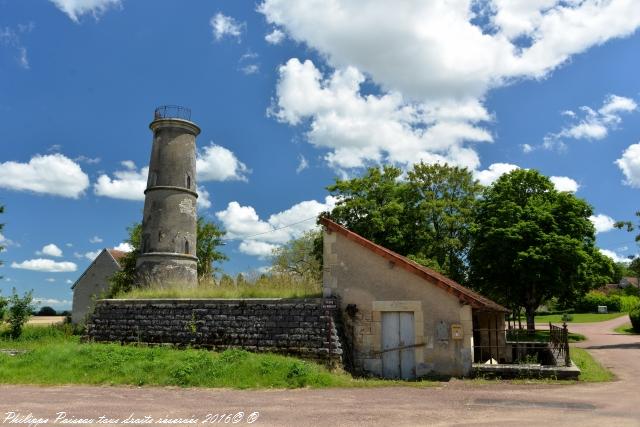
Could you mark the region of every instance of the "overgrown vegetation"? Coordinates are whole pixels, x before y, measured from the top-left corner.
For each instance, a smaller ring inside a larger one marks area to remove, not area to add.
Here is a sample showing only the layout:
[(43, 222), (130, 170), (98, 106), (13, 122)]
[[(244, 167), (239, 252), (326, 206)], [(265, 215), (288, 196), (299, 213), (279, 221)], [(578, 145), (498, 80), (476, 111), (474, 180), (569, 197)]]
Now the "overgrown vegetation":
[(158, 298), (299, 298), (318, 297), (322, 296), (321, 281), (307, 277), (300, 277), (290, 274), (270, 273), (272, 274), (254, 274), (246, 276), (240, 274), (234, 278), (224, 274), (219, 281), (200, 282), (197, 288), (190, 289), (181, 287), (161, 288), (137, 288), (116, 295), (116, 298), (131, 298), (135, 299)]
[(267, 388), (334, 387), (408, 386), (430, 386), (439, 384), (427, 381), (410, 382), (383, 380), (354, 379), (348, 374), (331, 372), (319, 364), (290, 357), (270, 354), (256, 354), (236, 349), (217, 353), (204, 350), (189, 349), (181, 350), (163, 347), (147, 347), (131, 345), (80, 343), (78, 336), (72, 336), (69, 326), (27, 327), (22, 337), (13, 341), (3, 341), (0, 333), (0, 348), (29, 349), (27, 353), (15, 356), (0, 353), (0, 383), (37, 384), (82, 384), (179, 386), (184, 387)]

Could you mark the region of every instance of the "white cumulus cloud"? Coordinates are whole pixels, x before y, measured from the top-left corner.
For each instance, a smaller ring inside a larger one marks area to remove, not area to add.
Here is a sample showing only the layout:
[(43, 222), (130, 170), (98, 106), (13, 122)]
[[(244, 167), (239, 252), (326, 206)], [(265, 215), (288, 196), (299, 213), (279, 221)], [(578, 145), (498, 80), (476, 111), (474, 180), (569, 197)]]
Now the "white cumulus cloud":
[(227, 36), (229, 37), (233, 37), (239, 40), (243, 31), (246, 26), (245, 22), (238, 22), (233, 18), (220, 13), (218, 13), (210, 19), (210, 23), (215, 41), (218, 41)]
[(36, 258), (38, 259), (26, 260), (20, 263), (14, 262), (11, 264), (11, 268), (45, 272), (75, 272), (78, 266), (72, 262), (58, 262), (48, 259)]
[(89, 239), (90, 244), (91, 243), (102, 243), (103, 241), (104, 240), (100, 237), (98, 236), (94, 236)]
[[(614, 38), (630, 36), (640, 25), (640, 3), (632, 0), (535, 0), (530, 1), (500, 0), (487, 1), (469, 0), (408, 0), (400, 2), (381, 0), (368, 1), (365, 8), (358, 0), (307, 1), (285, 0), (265, 0), (257, 7), (269, 24), (286, 32), (287, 37), (315, 49), (334, 71), (323, 76), (313, 64), (292, 58), (281, 67), (276, 99), (271, 110), (279, 120), (293, 126), (301, 125), (308, 129), (307, 138), (312, 145), (327, 150), (326, 160), (337, 169), (361, 167), (372, 163), (447, 162), (476, 169), (479, 164), (477, 152), (469, 143), (493, 141), (491, 134), (478, 124), (491, 118), (482, 104), (489, 90), (524, 79), (542, 79), (575, 55)], [(630, 106), (612, 98), (609, 106), (598, 113), (612, 117)], [(475, 115), (456, 114), (452, 117), (437, 115), (438, 108), (458, 113), (474, 111)], [(377, 95), (359, 89), (365, 81), (380, 89)], [(582, 126), (575, 134), (596, 134), (599, 130), (593, 126)]]
[(55, 257), (61, 257), (63, 254), (62, 250), (57, 246), (55, 244), (51, 243), (44, 246), (41, 250), (36, 253), (39, 255), (45, 255)]
[(392, 92), (379, 96), (361, 94), (361, 86), (365, 81), (365, 76), (354, 67), (336, 71), (326, 79), (310, 59), (302, 62), (294, 57), (279, 69), (280, 78), (277, 87), (277, 99), (269, 112), (280, 121), (292, 125), (298, 125), (304, 120), (310, 119), (310, 129), (305, 136), (314, 147), (329, 150), (324, 159), (333, 167), (342, 170), (385, 161), (404, 164), (409, 164), (422, 160), (428, 163), (445, 162), (475, 169), (479, 164), (478, 154), (471, 148), (465, 145), (463, 141), (489, 142), (493, 140), (489, 132), (478, 126), (477, 122), (488, 121), (492, 118), (477, 100), (442, 102), (437, 104), (423, 103), (408, 103), (399, 92)]
[(615, 220), (612, 218), (604, 214), (596, 214), (598, 215), (593, 215), (588, 218), (593, 224), (597, 233), (601, 233), (609, 231), (614, 228)]
[(265, 40), (270, 44), (275, 45), (279, 44), (284, 40), (285, 36), (284, 32), (278, 29), (275, 29), (265, 36)]
[(47, 194), (78, 199), (89, 185), (89, 178), (77, 163), (61, 154), (51, 154), (49, 155), (34, 155), (27, 164), (11, 161), (0, 163), (0, 187), (18, 191), (29, 191), (42, 194)]
[(615, 162), (625, 176), (625, 180), (624, 183), (629, 186), (636, 188), (640, 188), (640, 143), (636, 143), (631, 145), (625, 149), (621, 158), (617, 159)]
[(239, 246), (241, 252), (251, 255), (263, 257), (268, 256), (274, 248), (292, 239), (300, 236), (305, 232), (316, 228), (315, 217), (322, 212), (330, 210), (335, 206), (336, 200), (333, 196), (327, 196), (324, 202), (313, 200), (300, 202), (285, 210), (271, 215), (265, 220), (261, 219), (252, 206), (242, 206), (237, 201), (230, 202), (225, 210), (216, 212), (216, 216), (222, 223), (228, 238), (242, 240)]
[(576, 54), (613, 38), (629, 36), (640, 26), (640, 3), (633, 0), (585, 0), (581, 1), (547, 0), (526, 1), (500, 0), (487, 1), (409, 0), (391, 3), (385, 0), (368, 1), (365, 8), (359, 0), (313, 0), (302, 2), (295, 0), (265, 0), (258, 7), (269, 23), (286, 30), (288, 36), (317, 50), (336, 68), (354, 66), (388, 89), (400, 91), (417, 99), (482, 97), (489, 88), (506, 84), (517, 78), (541, 78)]
[(622, 256), (611, 250), (605, 249), (599, 249), (602, 254), (612, 259), (614, 262), (619, 263), (629, 263), (630, 261), (629, 259), (623, 256)]
[(542, 148), (548, 149), (565, 148), (564, 139), (575, 139), (600, 140), (607, 137), (611, 129), (615, 129), (622, 121), (621, 114), (633, 112), (637, 109), (637, 104), (633, 99), (612, 94), (608, 94), (605, 98), (600, 108), (596, 110), (587, 106), (581, 106), (578, 113), (569, 110), (561, 113), (570, 118), (573, 122), (556, 133), (551, 133), (545, 136)]
[(89, 14), (93, 15), (95, 19), (96, 19), (110, 8), (121, 7), (122, 1), (120, 0), (50, 0), (55, 6), (63, 12), (73, 21), (77, 23), (82, 15)]
[(573, 193), (577, 192), (580, 186), (576, 181), (571, 178), (562, 176), (551, 176), (549, 178), (554, 185), (557, 191), (564, 192), (569, 192)]
[(94, 251), (89, 251), (84, 254), (84, 257), (90, 261), (92, 261), (103, 251), (101, 250), (98, 250)]
[(130, 252), (133, 251), (133, 246), (127, 242), (121, 242), (121, 243), (113, 248), (114, 249), (120, 251), (126, 252)]
[(233, 152), (226, 148), (211, 142), (211, 144), (198, 151), (196, 164), (197, 176), (199, 181), (227, 181), (236, 180), (247, 181), (246, 175), (251, 172), (245, 164), (238, 159)]
[(474, 172), (474, 176), (482, 185), (486, 186), (490, 185), (501, 176), (514, 170), (519, 168), (517, 165), (505, 163), (495, 163), (490, 165), (487, 169), (479, 171)]
[(94, 191), (96, 195), (119, 199), (132, 200), (144, 200), (144, 191), (146, 187), (149, 167), (144, 167), (137, 171), (134, 164), (132, 169), (129, 165), (123, 165), (126, 169), (113, 172), (113, 178), (106, 174), (100, 175), (94, 185)]

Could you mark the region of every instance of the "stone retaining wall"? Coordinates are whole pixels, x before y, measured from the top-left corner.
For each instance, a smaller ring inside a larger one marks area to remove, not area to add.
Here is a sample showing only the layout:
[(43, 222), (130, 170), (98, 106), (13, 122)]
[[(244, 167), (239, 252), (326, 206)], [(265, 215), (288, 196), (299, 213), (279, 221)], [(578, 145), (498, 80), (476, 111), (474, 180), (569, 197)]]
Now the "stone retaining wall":
[(336, 300), (330, 299), (173, 299), (122, 300), (109, 299), (97, 301), (94, 313), (87, 323), (87, 339), (100, 342), (143, 343), (199, 347), (220, 350), (231, 348), (242, 348), (250, 351), (282, 353), (320, 360), (333, 365), (340, 363), (342, 351), (333, 319), (336, 308)]

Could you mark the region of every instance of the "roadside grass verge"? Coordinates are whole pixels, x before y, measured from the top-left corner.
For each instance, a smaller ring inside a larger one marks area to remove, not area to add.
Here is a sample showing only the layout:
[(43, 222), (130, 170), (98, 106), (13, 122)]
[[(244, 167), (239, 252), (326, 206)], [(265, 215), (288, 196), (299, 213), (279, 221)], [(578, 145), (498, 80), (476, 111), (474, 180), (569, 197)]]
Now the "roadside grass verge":
[(242, 298), (310, 298), (322, 296), (322, 289), (319, 281), (308, 278), (299, 278), (288, 275), (274, 274), (247, 278), (242, 280), (222, 280), (218, 283), (210, 282), (201, 283), (195, 288), (190, 289), (178, 286), (165, 288), (136, 288), (126, 293), (117, 294), (114, 298), (123, 299), (127, 298), (134, 299), (179, 298), (223, 298), (227, 299)]
[[(570, 314), (574, 319), (566, 323), (582, 323), (601, 322), (617, 318), (628, 314), (624, 312), (614, 312), (612, 313), (607, 313), (603, 314), (595, 313), (574, 313)], [(554, 314), (552, 315), (535, 316), (535, 323), (563, 323), (562, 316), (561, 314)]]
[(580, 368), (581, 372), (579, 377), (579, 381), (590, 382), (601, 382), (612, 381), (616, 377), (611, 371), (604, 367), (589, 354), (587, 350), (575, 347), (571, 347), (570, 355), (574, 363)]
[(614, 329), (614, 331), (622, 334), (637, 335), (638, 335), (638, 333), (634, 331), (633, 326), (629, 323), (622, 325)]
[(17, 340), (10, 340), (0, 333), (0, 349), (22, 349), (30, 351), (14, 356), (0, 353), (0, 383), (53, 385), (70, 384), (201, 387), (214, 387), (244, 389), (265, 388), (414, 386), (419, 387), (438, 386), (440, 382), (426, 381), (409, 382), (373, 379), (355, 379), (346, 373), (332, 372), (319, 364), (290, 357), (272, 354), (257, 354), (235, 349), (218, 352), (195, 349), (181, 349), (112, 344), (81, 343), (78, 336), (70, 336), (70, 330), (62, 327), (26, 327), (23, 336)]

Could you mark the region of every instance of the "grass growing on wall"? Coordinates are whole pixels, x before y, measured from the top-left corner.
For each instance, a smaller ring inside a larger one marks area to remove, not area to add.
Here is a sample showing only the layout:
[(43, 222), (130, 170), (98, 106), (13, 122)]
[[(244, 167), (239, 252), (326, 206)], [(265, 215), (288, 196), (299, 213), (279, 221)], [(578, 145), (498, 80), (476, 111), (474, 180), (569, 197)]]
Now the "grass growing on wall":
[(71, 335), (71, 331), (62, 326), (46, 327), (27, 327), (23, 336), (14, 342), (0, 333), (0, 349), (25, 349), (28, 353), (12, 356), (0, 352), (0, 383), (57, 385), (62, 384), (125, 385), (144, 385), (194, 387), (259, 388), (338, 387), (360, 387), (410, 385), (419, 387), (437, 385), (438, 383), (426, 381), (410, 382), (384, 380), (354, 379), (348, 374), (331, 372), (319, 364), (290, 357), (271, 354), (256, 354), (240, 350), (229, 350), (219, 353), (203, 350), (111, 344), (81, 343), (79, 337)]
[(225, 298), (229, 299), (236, 298), (303, 298), (318, 297), (322, 295), (321, 283), (316, 280), (288, 275), (275, 275), (234, 278), (228, 277), (216, 283), (212, 281), (200, 283), (197, 288), (189, 289), (178, 286), (142, 288), (136, 288), (129, 292), (116, 295), (116, 298), (146, 299), (163, 298)]

